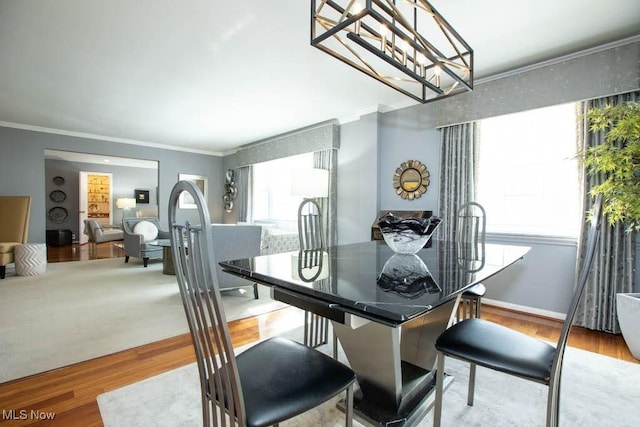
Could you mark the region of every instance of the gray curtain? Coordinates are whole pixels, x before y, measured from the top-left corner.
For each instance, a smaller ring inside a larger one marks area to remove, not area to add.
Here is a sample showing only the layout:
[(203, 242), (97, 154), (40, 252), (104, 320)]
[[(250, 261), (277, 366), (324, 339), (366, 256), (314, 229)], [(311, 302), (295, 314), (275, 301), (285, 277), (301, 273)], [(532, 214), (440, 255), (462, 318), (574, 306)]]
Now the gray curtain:
[[(632, 292), (634, 279), (636, 233), (627, 233), (623, 224), (613, 227), (608, 225), (605, 218), (603, 225), (593, 267), (587, 282), (585, 292), (576, 314), (574, 324), (595, 330), (619, 334), (620, 330), (617, 320), (616, 303), (616, 293)], [(604, 132), (592, 133), (588, 131), (588, 124), (586, 118), (586, 112), (591, 108), (598, 108), (607, 104), (616, 105), (623, 102), (640, 99), (640, 92), (630, 93), (593, 100), (583, 103), (583, 112), (584, 122), (581, 127), (579, 139), (579, 151), (601, 144), (604, 140), (605, 136)], [(592, 187), (604, 181), (604, 176), (587, 174), (582, 170), (584, 212), (588, 212), (594, 204), (589, 192)], [(588, 228), (588, 223), (584, 221), (585, 215), (578, 244), (578, 268), (584, 256), (584, 250)]]
[(328, 198), (319, 200), (320, 204), (323, 221), (326, 226), (325, 231), (325, 242), (327, 247), (334, 246), (337, 242), (337, 149), (329, 149), (320, 151), (313, 152), (313, 164), (314, 168), (329, 170), (329, 184)]
[(239, 216), (239, 222), (252, 222), (251, 212), (252, 212), (251, 202), (252, 198), (252, 166), (239, 167), (239, 172), (237, 180), (238, 196), (236, 203), (238, 204)]
[(439, 260), (439, 269), (442, 275), (436, 279), (445, 292), (449, 292), (468, 282), (468, 277), (470, 273), (458, 268), (458, 257), (453, 249), (455, 249), (457, 215), (459, 207), (463, 204), (475, 200), (475, 191), (477, 179), (477, 161), (479, 152), (478, 123), (466, 123), (442, 128), (441, 146), (440, 198), (438, 215), (444, 220), (436, 233), (438, 240), (437, 244), (442, 247), (449, 246), (448, 250), (440, 251), (447, 256), (442, 256)]
[(478, 136), (479, 128), (478, 123), (472, 122), (442, 128), (441, 147), (441, 168), (440, 185), (439, 216), (444, 220), (436, 234), (440, 240), (455, 241), (455, 226), (459, 207), (463, 204), (474, 200), (476, 187), (479, 149), (479, 140)]

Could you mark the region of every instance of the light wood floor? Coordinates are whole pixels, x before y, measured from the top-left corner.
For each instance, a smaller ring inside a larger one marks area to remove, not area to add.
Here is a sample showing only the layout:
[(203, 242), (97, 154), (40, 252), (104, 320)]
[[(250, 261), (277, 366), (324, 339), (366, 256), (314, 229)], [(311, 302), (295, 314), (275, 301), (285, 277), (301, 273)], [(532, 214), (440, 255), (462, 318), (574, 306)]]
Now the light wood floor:
[[(4, 411), (5, 416), (0, 416), (0, 425), (13, 426), (29, 425), (46, 426), (103, 426), (96, 400), (97, 395), (190, 363), (195, 361), (189, 334), (180, 336), (36, 375), (0, 384), (0, 411)], [(292, 323), (302, 324), (302, 312), (294, 308), (286, 308), (281, 310), (256, 317), (230, 322), (230, 330), (234, 345), (241, 346), (269, 336), (277, 335), (289, 330)], [(539, 338), (552, 341), (556, 340), (561, 327), (561, 322), (485, 305), (483, 307), (483, 318), (500, 323)], [(569, 342), (571, 346), (632, 362), (639, 363), (631, 355), (621, 337), (575, 327), (572, 331)], [(49, 248), (49, 262), (89, 259), (87, 247)], [(18, 416), (23, 409), (28, 416), (31, 410), (55, 413), (55, 419), (51, 421), (29, 419), (12, 421), (5, 419), (10, 410), (15, 410)], [(122, 256), (119, 249), (105, 243), (98, 250), (98, 258)]]

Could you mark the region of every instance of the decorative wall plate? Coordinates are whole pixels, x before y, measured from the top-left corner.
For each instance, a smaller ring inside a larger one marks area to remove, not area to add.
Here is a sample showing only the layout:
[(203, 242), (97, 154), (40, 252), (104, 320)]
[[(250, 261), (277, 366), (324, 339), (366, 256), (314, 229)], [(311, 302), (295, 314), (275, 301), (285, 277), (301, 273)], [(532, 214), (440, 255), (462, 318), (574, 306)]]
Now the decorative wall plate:
[(60, 190), (55, 190), (50, 193), (50, 199), (54, 202), (58, 203), (62, 203), (67, 198), (66, 193)]
[(63, 185), (65, 181), (65, 179), (61, 176), (57, 176), (53, 178), (53, 183), (57, 185)]
[(68, 213), (66, 209), (62, 207), (55, 207), (51, 209), (50, 209), (48, 213), (48, 216), (51, 221), (57, 223), (62, 223), (68, 220)]
[(233, 201), (237, 196), (237, 188), (235, 185), (235, 173), (233, 169), (227, 169), (225, 177), (225, 192), (223, 196), (224, 208), (227, 213), (231, 213), (233, 209)]

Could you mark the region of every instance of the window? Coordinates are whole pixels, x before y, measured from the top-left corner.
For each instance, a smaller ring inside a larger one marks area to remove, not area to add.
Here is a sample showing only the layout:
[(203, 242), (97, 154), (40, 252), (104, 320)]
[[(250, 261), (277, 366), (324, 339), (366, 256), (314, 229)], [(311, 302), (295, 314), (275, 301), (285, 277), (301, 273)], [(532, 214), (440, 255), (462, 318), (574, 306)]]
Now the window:
[(480, 121), (480, 132), (477, 199), (487, 209), (487, 232), (550, 236), (577, 237), (580, 223), (579, 202), (580, 189), (576, 153), (577, 126), (578, 120), (576, 104), (566, 104), (487, 119)]
[(271, 224), (275, 226), (289, 230), (297, 230), (297, 214), (298, 208), (303, 199), (299, 196), (291, 195), (291, 170), (298, 169), (313, 169), (313, 153), (305, 153), (305, 154), (288, 157), (260, 163), (253, 165), (252, 202), (252, 217), (254, 222)]

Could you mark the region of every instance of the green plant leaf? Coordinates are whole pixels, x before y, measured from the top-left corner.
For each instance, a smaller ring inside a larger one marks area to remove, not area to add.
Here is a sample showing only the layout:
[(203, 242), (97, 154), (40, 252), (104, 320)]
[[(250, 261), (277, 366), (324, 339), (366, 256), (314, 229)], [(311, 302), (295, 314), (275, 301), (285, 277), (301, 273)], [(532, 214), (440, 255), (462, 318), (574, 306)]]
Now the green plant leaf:
[(590, 133), (605, 131), (605, 139), (602, 144), (590, 148), (583, 153), (584, 163), (589, 174), (603, 174), (606, 178), (602, 183), (593, 187), (591, 193), (594, 197), (598, 194), (603, 194), (603, 212), (607, 215), (608, 221), (611, 225), (623, 223), (627, 226), (627, 231), (640, 231), (640, 102), (627, 102), (615, 106), (607, 105), (601, 108), (590, 109), (587, 114)]

